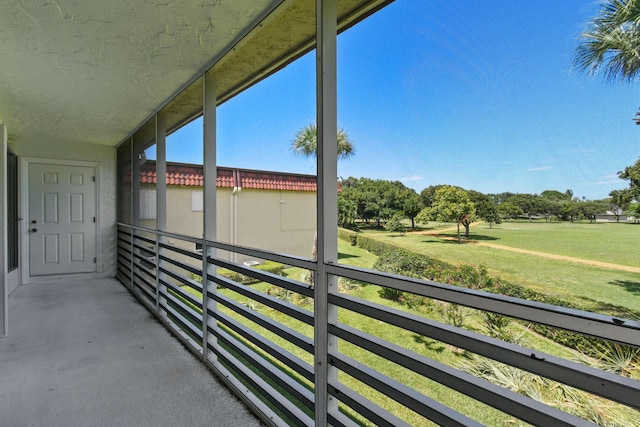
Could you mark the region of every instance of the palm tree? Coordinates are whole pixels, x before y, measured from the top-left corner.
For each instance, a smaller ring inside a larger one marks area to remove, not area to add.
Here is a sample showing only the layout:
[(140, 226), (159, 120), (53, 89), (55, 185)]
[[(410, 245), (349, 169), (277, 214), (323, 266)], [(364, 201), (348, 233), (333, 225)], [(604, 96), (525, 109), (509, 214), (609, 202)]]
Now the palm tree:
[(591, 75), (602, 71), (606, 80), (613, 81), (618, 79), (629, 82), (634, 81), (640, 74), (640, 0), (604, 0), (599, 13), (589, 24), (586, 30), (580, 37), (581, 41), (575, 52), (573, 63), (578, 69)]
[[(291, 146), (294, 154), (306, 157), (315, 157), (317, 153), (317, 124), (310, 124), (300, 129), (296, 134)], [(338, 159), (344, 159), (352, 156), (355, 152), (353, 143), (349, 138), (347, 132), (340, 127), (337, 132), (338, 155)], [(312, 259), (317, 259), (317, 233), (315, 233), (312, 249)], [(313, 287), (313, 275), (309, 274), (308, 281)]]
[[(315, 157), (317, 152), (317, 128), (316, 124), (309, 124), (296, 132), (295, 139), (292, 143), (291, 148), (296, 155), (307, 157)], [(339, 128), (337, 133), (338, 151), (338, 158), (343, 159), (351, 157), (355, 152), (353, 143), (349, 138), (347, 133), (344, 129)]]

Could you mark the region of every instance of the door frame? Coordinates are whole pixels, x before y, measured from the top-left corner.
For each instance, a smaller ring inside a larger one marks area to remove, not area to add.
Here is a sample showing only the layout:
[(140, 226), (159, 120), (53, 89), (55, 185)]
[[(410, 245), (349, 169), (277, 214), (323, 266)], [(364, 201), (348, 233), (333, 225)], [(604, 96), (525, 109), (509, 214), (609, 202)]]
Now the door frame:
[(95, 206), (96, 218), (95, 229), (96, 237), (95, 241), (96, 265), (96, 273), (77, 273), (66, 275), (66, 274), (51, 276), (31, 276), (30, 271), (29, 226), (28, 220), (21, 221), (19, 233), (20, 231), (22, 246), (20, 265), (22, 269), (22, 284), (40, 282), (53, 280), (57, 280), (71, 276), (79, 278), (90, 278), (95, 277), (102, 272), (102, 261), (103, 257), (102, 248), (102, 237), (100, 231), (101, 214), (99, 210), (100, 202), (100, 162), (94, 162), (42, 158), (32, 157), (24, 157), (19, 158), (20, 190), (20, 210), (23, 214), (23, 218), (28, 211), (29, 203), (29, 166), (32, 164), (40, 164), (62, 166), (75, 166), (93, 168), (96, 179), (94, 188), (95, 194)]
[(18, 264), (17, 268), (7, 273), (6, 277), (5, 286), (7, 286), (7, 294), (11, 294), (21, 283), (22, 259), (21, 253), (22, 247), (21, 235), (22, 211), (20, 199), (22, 177), (21, 179), (20, 159), (10, 145), (7, 145), (7, 152), (17, 157), (17, 169), (15, 178), (17, 178), (18, 183), (17, 187), (18, 193), (16, 197), (17, 199), (17, 235), (16, 237), (18, 241)]

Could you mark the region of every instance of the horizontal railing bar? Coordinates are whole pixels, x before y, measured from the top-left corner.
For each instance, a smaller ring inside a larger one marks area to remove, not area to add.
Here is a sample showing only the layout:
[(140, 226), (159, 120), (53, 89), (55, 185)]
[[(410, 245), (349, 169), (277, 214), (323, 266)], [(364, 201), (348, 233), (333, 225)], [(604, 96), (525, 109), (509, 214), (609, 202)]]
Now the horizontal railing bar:
[[(134, 257), (133, 266), (144, 273), (150, 278), (155, 281), (156, 276), (155, 271), (143, 264), (146, 260), (144, 260), (144, 258)], [(155, 289), (155, 285), (151, 287)], [(148, 285), (151, 286), (151, 284)]]
[(273, 382), (290, 394), (297, 400), (309, 409), (313, 410), (314, 406), (314, 399), (313, 392), (306, 388), (300, 383), (273, 364), (266, 360), (260, 355), (222, 330), (218, 330), (215, 336), (235, 352), (241, 355), (252, 367), (256, 368)]
[(134, 241), (142, 241), (154, 246), (155, 246), (155, 240), (139, 235), (135, 235), (134, 237)]
[(132, 242), (130, 240), (126, 240), (119, 238), (117, 241), (117, 247), (126, 251), (130, 251), (132, 246)]
[(175, 296), (168, 292), (159, 291), (159, 294), (164, 297), (167, 301), (167, 305), (169, 306), (172, 304), (177, 306), (177, 308), (171, 307), (171, 312), (180, 312), (185, 319), (197, 324), (202, 324), (202, 315)]
[(505, 296), (423, 280), (415, 279), (388, 273), (378, 272), (343, 265), (327, 264), (327, 273), (381, 286), (388, 287), (477, 309), (500, 314), (557, 328), (605, 339), (632, 346), (640, 347), (640, 321), (625, 320), (588, 312)]
[(151, 296), (147, 290), (139, 284), (136, 283), (136, 279), (134, 276), (133, 280), (133, 284), (132, 289), (137, 294), (140, 299), (145, 301), (148, 306), (150, 310), (155, 311), (155, 295)]
[(180, 287), (173, 284), (162, 279), (160, 279), (160, 283), (165, 286), (173, 292), (179, 294), (180, 297), (186, 299), (190, 303), (194, 305), (199, 309), (202, 310), (202, 301), (197, 299), (195, 296), (185, 291)]
[(410, 425), (379, 406), (373, 403), (348, 387), (343, 384), (338, 388), (329, 383), (328, 388), (329, 393), (336, 397), (336, 399), (350, 407), (363, 416), (374, 423), (376, 426), (397, 427), (410, 427)]
[(188, 249), (181, 248), (171, 245), (163, 243), (158, 244), (160, 247), (169, 251), (179, 253), (199, 261), (201, 262), (202, 260), (202, 255), (196, 252), (187, 250)]
[[(329, 363), (354, 378), (362, 382), (419, 414), (440, 425), (465, 427), (472, 426), (481, 427), (481, 424), (426, 396), (403, 384), (372, 369), (344, 355), (330, 352)], [(333, 387), (340, 388), (335, 383)]]
[(154, 295), (151, 295), (146, 289), (142, 287), (134, 281), (134, 289), (138, 291), (138, 293), (148, 301), (153, 307), (155, 310), (155, 300)]
[(137, 270), (133, 272), (133, 277), (138, 279), (138, 281), (134, 281), (135, 286), (144, 286), (149, 289), (144, 290), (150, 294), (148, 295), (153, 295), (152, 300), (155, 300), (155, 282), (153, 285), (143, 276)]
[[(199, 328), (197, 328), (187, 319), (179, 312), (172, 307), (160, 301), (159, 306), (167, 312), (168, 317), (172, 318), (179, 323), (182, 330), (184, 333), (187, 330), (196, 337), (198, 337), (201, 341), (202, 337), (202, 330)], [(197, 347), (200, 348), (200, 346)]]
[(307, 258), (292, 255), (282, 254), (272, 252), (255, 248), (233, 245), (221, 242), (216, 242), (170, 232), (157, 230), (144, 227), (121, 223), (118, 223), (118, 226), (138, 231), (144, 232), (153, 233), (158, 235), (194, 243), (199, 243), (211, 247), (227, 251), (241, 254), (256, 258), (279, 262), (284, 264), (309, 270), (315, 271), (316, 267), (316, 262)]
[(134, 244), (134, 249), (136, 249), (140, 251), (145, 253), (146, 254), (135, 253), (134, 251), (134, 255), (138, 257), (147, 257), (151, 258), (155, 257), (155, 249), (153, 248), (146, 247), (138, 244)]
[(329, 295), (330, 303), (399, 327), (507, 364), (530, 372), (636, 408), (640, 408), (640, 382), (563, 359), (469, 331), (441, 323), (412, 314), (381, 305), (367, 302), (345, 295)]
[[(209, 293), (208, 297), (227, 307), (236, 313), (239, 314), (270, 331), (307, 352), (313, 354), (314, 352), (312, 339), (291, 328), (285, 326), (261, 314), (247, 308), (241, 304), (229, 298), (219, 294), (213, 295)], [(214, 312), (208, 309), (208, 314), (221, 321), (226, 316), (219, 312)]]
[(179, 234), (167, 231), (155, 230), (153, 231), (160, 236), (162, 236), (192, 243), (202, 243), (203, 239), (202, 238)]
[[(217, 266), (251, 277), (260, 281), (269, 283), (297, 293), (309, 297), (313, 298), (313, 288), (308, 285), (304, 285), (299, 282), (273, 273), (262, 271), (258, 269), (247, 267), (217, 258), (207, 257), (208, 262)], [(215, 276), (209, 275), (209, 279), (213, 280)]]
[(117, 240), (120, 241), (128, 243), (130, 243), (132, 239), (130, 234), (131, 233), (120, 230), (118, 230), (117, 233)]
[(168, 269), (160, 266), (159, 271), (171, 277), (184, 285), (189, 287), (201, 293), (203, 289), (202, 284), (177, 272)]
[(537, 425), (566, 425), (575, 425), (580, 419), (557, 409), (503, 388), (475, 376), (417, 354), (387, 341), (363, 332), (343, 324), (329, 326), (329, 332), (347, 341), (434, 381), (525, 421)]
[(174, 266), (190, 272), (195, 275), (202, 277), (202, 273), (201, 269), (198, 268), (178, 261), (166, 255), (161, 255), (159, 256), (160, 260), (164, 261)]
[[(219, 346), (215, 347), (209, 345), (209, 350), (215, 353), (219, 360), (214, 366), (225, 365), (219, 361), (222, 360), (233, 367), (233, 371), (254, 388), (262, 391), (261, 396), (268, 400), (274, 406), (283, 413), (292, 421), (297, 425), (312, 426), (314, 421), (303, 411), (294, 404), (283, 397), (276, 389), (239, 361), (231, 354), (223, 348)], [(229, 374), (234, 375), (230, 371)]]
[[(122, 245), (118, 245), (117, 248), (117, 252), (119, 255), (123, 255), (130, 256), (128, 255), (132, 253), (131, 247), (123, 247)], [(129, 260), (131, 259), (129, 258), (128, 258)]]
[[(308, 380), (313, 382), (315, 378), (312, 365), (279, 346), (272, 341), (265, 338), (256, 332), (237, 321), (229, 316), (225, 316), (224, 320), (219, 321), (226, 327), (284, 364)], [(212, 334), (216, 334), (215, 330), (208, 326), (208, 331)]]
[(131, 291), (133, 294), (150, 312), (155, 313), (155, 303), (154, 301), (150, 301), (148, 295), (145, 294), (143, 290), (142, 292), (139, 287), (133, 286), (132, 285)]
[[(268, 426), (276, 426), (283, 425), (284, 421), (279, 414), (276, 413), (274, 409), (256, 395), (252, 390), (248, 388), (246, 384), (242, 382), (240, 377), (236, 376), (233, 372), (224, 365), (218, 362), (206, 361), (207, 366), (219, 377), (221, 381), (233, 391), (246, 405), (255, 410), (260, 414), (264, 415), (260, 417), (263, 421), (268, 420), (271, 422), (264, 424)], [(213, 346), (208, 346), (210, 350)], [(227, 363), (225, 358), (222, 359)]]
[[(131, 272), (131, 261), (127, 259), (126, 258), (127, 257), (118, 257), (118, 262), (117, 260), (118, 268), (120, 268), (121, 267), (126, 269), (127, 271)], [(124, 261), (120, 258), (124, 258), (126, 259)]]
[(128, 290), (129, 286), (130, 278), (127, 276), (120, 273), (120, 271), (118, 271), (116, 275), (116, 277)]
[(207, 240), (206, 242), (207, 246), (227, 251), (246, 255), (250, 257), (278, 262), (287, 265), (314, 271), (316, 270), (316, 263), (312, 260), (306, 258), (290, 255), (277, 253), (259, 249), (240, 246), (219, 242), (215, 242)]
[(314, 325), (313, 317), (313, 313), (275, 297), (270, 296), (243, 285), (239, 285), (235, 282), (224, 277), (218, 276), (209, 276), (209, 279), (216, 283), (253, 300), (269, 307), (302, 322), (312, 326)]

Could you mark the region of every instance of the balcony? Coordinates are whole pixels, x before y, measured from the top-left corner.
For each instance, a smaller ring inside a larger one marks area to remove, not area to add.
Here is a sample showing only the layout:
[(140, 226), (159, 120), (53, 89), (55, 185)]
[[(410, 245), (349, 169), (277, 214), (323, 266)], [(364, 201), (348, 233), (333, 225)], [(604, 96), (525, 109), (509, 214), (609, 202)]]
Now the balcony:
[[(553, 406), (559, 402), (544, 403), (429, 358), (411, 346), (377, 334), (375, 325), (389, 324), (397, 328), (398, 334), (408, 332), (448, 346), (446, 351), (465, 351), (541, 377), (567, 390), (572, 390), (632, 413), (640, 408), (640, 385), (638, 381), (458, 327), (434, 321), (411, 312), (384, 306), (353, 296), (337, 287), (338, 278), (348, 278), (366, 286), (383, 286), (436, 300), (445, 301), (542, 325), (625, 344), (638, 343), (639, 323), (483, 292), (329, 263), (322, 266), (310, 260), (121, 224), (118, 231), (118, 278), (189, 348), (251, 405), (263, 418), (277, 425), (431, 425), (484, 425), (477, 420), (479, 411), (494, 411), (510, 422), (537, 425), (593, 425), (600, 420), (572, 415)], [(278, 262), (290, 267), (315, 271), (315, 286), (227, 260), (232, 252), (253, 258)], [(420, 384), (432, 381), (463, 397), (465, 407), (454, 409), (425, 394)], [(366, 352), (375, 355), (382, 363), (371, 366), (360, 356)], [(346, 311), (358, 314), (358, 324), (347, 324), (343, 315)], [(246, 284), (245, 278), (271, 286), (266, 289)], [(364, 384), (368, 394), (354, 388), (355, 382)], [(391, 373), (390, 366), (399, 367), (404, 374)], [(203, 251), (183, 249), (202, 244)]]
[(86, 280), (65, 279), (50, 283), (25, 285), (11, 295), (11, 333), (0, 341), (0, 371), (2, 378), (0, 386), (0, 424), (7, 426), (31, 425), (66, 426), (129, 426), (212, 425), (241, 426), (259, 426), (259, 422), (237, 398), (182, 346), (114, 279)]

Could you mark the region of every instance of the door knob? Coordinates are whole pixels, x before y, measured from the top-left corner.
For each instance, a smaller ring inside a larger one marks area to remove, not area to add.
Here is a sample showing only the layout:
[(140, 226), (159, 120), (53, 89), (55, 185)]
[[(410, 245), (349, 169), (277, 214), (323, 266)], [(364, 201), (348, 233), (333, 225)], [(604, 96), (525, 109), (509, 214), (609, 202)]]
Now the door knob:
[(37, 232), (37, 229), (36, 228), (32, 228), (31, 231), (33, 233)]
[(32, 220), (31, 222), (32, 224), (36, 224), (38, 222), (36, 220)]

